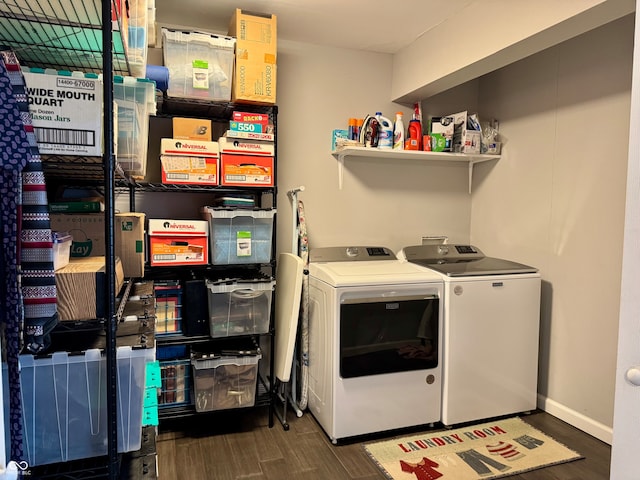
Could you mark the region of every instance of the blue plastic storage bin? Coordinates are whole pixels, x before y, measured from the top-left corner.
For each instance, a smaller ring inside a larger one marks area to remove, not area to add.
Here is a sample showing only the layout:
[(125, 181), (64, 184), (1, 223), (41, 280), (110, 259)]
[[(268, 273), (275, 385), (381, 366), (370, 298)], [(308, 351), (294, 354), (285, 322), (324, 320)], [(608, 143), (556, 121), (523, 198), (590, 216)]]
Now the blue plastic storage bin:
[(201, 211), (205, 219), (209, 221), (210, 256), (210, 262), (215, 265), (265, 263), (269, 263), (271, 259), (274, 217), (276, 213), (276, 209), (256, 210), (230, 209), (205, 207)]

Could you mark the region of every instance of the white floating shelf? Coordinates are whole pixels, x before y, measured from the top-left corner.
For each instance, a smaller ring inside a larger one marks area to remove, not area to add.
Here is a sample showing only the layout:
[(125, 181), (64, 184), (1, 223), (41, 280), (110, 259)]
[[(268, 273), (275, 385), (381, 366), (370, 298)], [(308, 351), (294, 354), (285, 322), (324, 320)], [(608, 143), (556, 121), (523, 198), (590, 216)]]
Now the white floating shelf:
[(469, 175), (469, 193), (471, 193), (472, 178), (474, 165), (486, 161), (499, 159), (501, 155), (479, 154), (469, 154), (445, 152), (437, 152), (410, 150), (402, 150), (384, 149), (361, 147), (347, 147), (330, 153), (339, 161), (339, 189), (342, 189), (344, 161), (351, 157), (364, 157), (374, 159), (408, 159), (420, 161), (437, 162), (463, 163), (468, 165)]

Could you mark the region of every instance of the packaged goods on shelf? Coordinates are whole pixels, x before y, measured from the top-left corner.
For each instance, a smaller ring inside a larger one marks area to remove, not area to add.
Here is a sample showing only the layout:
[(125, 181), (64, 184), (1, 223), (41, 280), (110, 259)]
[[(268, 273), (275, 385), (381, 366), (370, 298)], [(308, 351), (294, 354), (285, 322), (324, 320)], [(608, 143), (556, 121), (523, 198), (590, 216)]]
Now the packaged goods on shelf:
[(258, 210), (228, 209), (205, 206), (201, 211), (203, 218), (208, 219), (211, 255), (211, 263), (215, 265), (236, 264), (267, 263), (271, 260), (274, 217), (276, 213), (276, 209)]
[(156, 336), (183, 334), (183, 329), (182, 313), (183, 311), (182, 288), (178, 280), (159, 280), (154, 282), (155, 312), (155, 328)]
[[(105, 318), (106, 312), (106, 300), (104, 294), (107, 279), (106, 274), (104, 257), (87, 257), (85, 258), (70, 258), (69, 263), (64, 267), (55, 272), (57, 291), (57, 302), (59, 321), (72, 321)], [(116, 256), (115, 263), (115, 287), (117, 293), (124, 283), (124, 275), (120, 259)]]
[(275, 149), (273, 143), (239, 139), (223, 136), (218, 139), (220, 154), (220, 184), (227, 186), (274, 186), (274, 159)]
[(210, 321), (210, 336), (215, 338), (232, 336), (256, 334), (263, 334), (268, 332), (270, 321), (272, 295), (275, 282), (271, 280), (256, 280), (207, 281), (209, 317)]
[(162, 385), (158, 403), (159, 408), (189, 404), (191, 403), (191, 363), (188, 358), (183, 360), (169, 360), (160, 362), (161, 376)]
[(205, 265), (209, 262), (208, 247), (208, 225), (207, 221), (194, 220), (149, 219), (148, 229), (149, 243), (149, 260), (151, 266), (182, 265)]
[(442, 117), (431, 117), (429, 133), (432, 139), (432, 151), (436, 152), (441, 151), (452, 151), (455, 120), (453, 116), (446, 116)]
[(102, 120), (103, 90), (102, 83), (95, 74), (86, 74), (79, 72), (68, 72), (45, 69), (22, 67), (29, 99), (29, 110), (31, 114), (39, 149), (41, 154), (87, 156), (102, 156)]
[(156, 115), (155, 83), (146, 79), (129, 77), (115, 76), (113, 86), (114, 101), (117, 106), (117, 160), (125, 172), (136, 177), (144, 177), (146, 173), (149, 124), (149, 115)]
[[(51, 230), (68, 232), (72, 237), (70, 253), (71, 258), (93, 257), (105, 255), (105, 217), (103, 213), (73, 214), (50, 213)], [(144, 214), (135, 212), (115, 213), (114, 225), (115, 233), (115, 253), (122, 261), (123, 269), (125, 277), (140, 277), (144, 275), (145, 246), (144, 241)]]
[(232, 101), (240, 103), (269, 104), (276, 104), (277, 41), (277, 15), (251, 12), (237, 8), (230, 21), (228, 33), (231, 37), (236, 37), (236, 57), (233, 84)]
[(167, 93), (169, 97), (204, 99), (214, 101), (230, 101), (234, 60), (235, 39), (230, 37), (194, 32), (186, 32), (162, 29), (164, 64), (169, 70), (170, 77)]
[(68, 232), (54, 232), (52, 234), (53, 238), (54, 270), (58, 270), (68, 264), (69, 262), (72, 239)]
[(162, 183), (171, 184), (195, 184), (218, 185), (218, 155), (219, 147), (217, 142), (162, 138), (161, 143), (161, 167)]
[(147, 63), (148, 31), (148, 4), (147, 0), (128, 0), (128, 7), (127, 54), (127, 58), (131, 73), (135, 77), (144, 77)]
[(181, 139), (203, 141), (211, 141), (212, 137), (212, 123), (210, 119), (189, 118), (177, 117), (172, 117), (173, 137), (175, 139)]
[(214, 358), (202, 358), (192, 359), (194, 379), (194, 403), (197, 412), (249, 407), (254, 406), (257, 383), (258, 364), (261, 354), (245, 356), (226, 356)]
[[(20, 381), (24, 428), (24, 458), (30, 467), (105, 455), (107, 454), (107, 392), (103, 382), (106, 377), (106, 357), (99, 349), (90, 349), (80, 353), (55, 352), (45, 357), (37, 357), (30, 355), (20, 355)], [(155, 349), (133, 349), (129, 347), (118, 347), (116, 351), (118, 406), (117, 413), (118, 423), (117, 436), (118, 452), (139, 451), (141, 444), (141, 432), (146, 364), (155, 358)]]
[(452, 143), (452, 151), (457, 153), (476, 154), (480, 154), (481, 144), (481, 135), (480, 126), (476, 119), (476, 115), (468, 115), (467, 111), (463, 111), (449, 116), (454, 118), (454, 131)]
[(121, 260), (125, 277), (130, 278), (144, 277), (145, 249), (144, 227), (145, 221), (145, 214), (137, 212), (128, 212), (126, 213), (116, 213), (114, 222), (116, 249), (116, 253)]

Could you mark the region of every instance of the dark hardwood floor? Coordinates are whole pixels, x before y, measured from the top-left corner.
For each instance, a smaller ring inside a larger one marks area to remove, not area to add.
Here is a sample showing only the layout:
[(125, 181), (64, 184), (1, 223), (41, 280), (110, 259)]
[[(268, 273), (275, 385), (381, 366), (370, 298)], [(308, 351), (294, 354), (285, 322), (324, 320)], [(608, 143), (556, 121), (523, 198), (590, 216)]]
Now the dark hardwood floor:
[[(368, 457), (362, 447), (362, 442), (395, 436), (408, 431), (371, 436), (337, 445), (333, 445), (310, 413), (305, 413), (300, 419), (291, 411), (288, 415), (290, 430), (286, 432), (276, 418), (273, 428), (269, 428), (266, 407), (250, 410), (221, 412), (161, 422), (157, 442), (158, 464), (158, 478), (163, 480), (202, 479), (227, 480), (245, 479), (260, 480), (284, 480), (293, 479), (316, 480), (378, 480), (386, 478)], [(530, 424), (583, 455), (584, 459), (508, 477), (515, 480), (608, 480), (611, 449), (609, 445), (544, 412), (537, 411), (521, 417)], [(443, 430), (437, 426), (431, 431)]]

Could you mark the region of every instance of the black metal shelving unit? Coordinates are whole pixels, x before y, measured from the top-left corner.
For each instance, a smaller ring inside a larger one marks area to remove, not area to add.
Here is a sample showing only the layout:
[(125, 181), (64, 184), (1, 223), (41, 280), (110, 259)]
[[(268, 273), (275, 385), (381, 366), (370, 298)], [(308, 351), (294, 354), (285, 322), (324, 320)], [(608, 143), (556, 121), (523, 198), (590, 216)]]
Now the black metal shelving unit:
[[(12, 48), (23, 66), (98, 73), (103, 73), (103, 105), (113, 105), (113, 74), (128, 75), (130, 71), (121, 28), (119, 11), (126, 8), (125, 0), (9, 0), (0, 3), (0, 44)], [(34, 467), (32, 471), (35, 478), (91, 479), (96, 478), (151, 478), (128, 474), (122, 476), (121, 466), (133, 464), (118, 454), (118, 446), (116, 337), (128, 332), (117, 332), (121, 306), (116, 308), (115, 254), (113, 241), (107, 241), (105, 259), (106, 280), (104, 294), (107, 298), (105, 319), (96, 320), (95, 329), (102, 332), (101, 347), (106, 352), (107, 392), (107, 456)], [(103, 108), (103, 157), (43, 156), (43, 166), (46, 176), (101, 184), (104, 189), (105, 213), (105, 238), (114, 239), (114, 190), (116, 179), (125, 177), (115, 161), (113, 108)], [(153, 333), (144, 336), (144, 346), (153, 346)], [(66, 325), (60, 329), (83, 334), (82, 328), (75, 330)], [(92, 327), (85, 323), (84, 328)]]
[[(214, 124), (228, 124), (234, 110), (269, 114), (274, 127), (274, 139), (276, 136), (278, 107), (274, 105), (259, 105), (237, 104), (230, 102), (213, 102), (164, 96), (158, 106), (157, 118), (179, 116), (210, 119)], [(274, 141), (274, 186), (270, 187), (242, 187), (166, 184), (142, 181), (118, 182), (118, 188), (129, 188), (130, 209), (136, 211), (135, 192), (191, 194), (196, 193), (223, 195), (237, 193), (250, 194), (254, 196), (262, 208), (277, 208), (277, 141)], [(274, 224), (272, 241), (271, 262), (266, 264), (217, 265), (179, 267), (146, 267), (146, 277), (166, 278), (179, 272), (192, 278), (213, 275), (233, 274), (245, 271), (253, 271), (267, 272), (270, 277), (275, 278), (276, 229)], [(269, 357), (269, 378), (265, 379), (259, 373), (256, 395), (255, 407), (269, 407), (269, 427), (274, 425), (275, 401), (274, 354)], [(207, 336), (166, 335), (157, 337), (157, 347), (166, 346), (187, 345), (191, 346), (204, 345), (220, 345), (237, 337), (214, 338)], [(224, 410), (197, 413), (193, 405), (180, 405), (173, 407), (162, 407), (157, 411), (161, 421), (196, 415), (214, 417), (220, 413), (224, 414)], [(250, 335), (253, 339), (268, 336), (269, 348), (272, 353), (275, 347), (274, 314), (274, 302), (272, 302), (271, 320), (268, 333), (260, 335)]]

